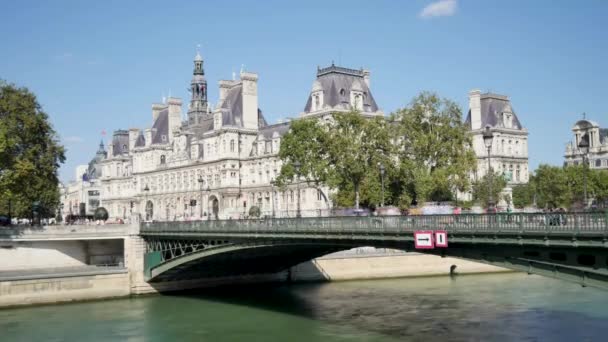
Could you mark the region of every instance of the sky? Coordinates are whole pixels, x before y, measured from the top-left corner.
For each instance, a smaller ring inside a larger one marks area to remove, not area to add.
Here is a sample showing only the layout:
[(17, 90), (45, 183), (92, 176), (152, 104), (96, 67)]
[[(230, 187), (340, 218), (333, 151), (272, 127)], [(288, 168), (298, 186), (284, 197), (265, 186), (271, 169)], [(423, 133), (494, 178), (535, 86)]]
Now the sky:
[(67, 160), (60, 170), (60, 177), (64, 182), (74, 178), (74, 168), (91, 160), (102, 138), (106, 143), (114, 129), (146, 128), (152, 125), (151, 105), (162, 101), (163, 96), (181, 97), (186, 104), (197, 44), (203, 57), (211, 104), (217, 103), (219, 79), (229, 79), (242, 68), (259, 74), (259, 104), (269, 123), (298, 115), (303, 109), (319, 66), (339, 65), (357, 69), (362, 67), (371, 70), (371, 90), (379, 106), (387, 114), (405, 106), (421, 91), (432, 91), (459, 103), (465, 116), (468, 109), (468, 92), (473, 89), (509, 95), (514, 111), (529, 133), (529, 158), (531, 171), (542, 163), (561, 165), (566, 142), (572, 139), (571, 127), (586, 113), (586, 117), (608, 128), (608, 108), (604, 102), (608, 92), (608, 0), (573, 1), (567, 0), (500, 0), (320, 1), (130, 1), (0, 1), (0, 79), (26, 87), (35, 93), (67, 150)]

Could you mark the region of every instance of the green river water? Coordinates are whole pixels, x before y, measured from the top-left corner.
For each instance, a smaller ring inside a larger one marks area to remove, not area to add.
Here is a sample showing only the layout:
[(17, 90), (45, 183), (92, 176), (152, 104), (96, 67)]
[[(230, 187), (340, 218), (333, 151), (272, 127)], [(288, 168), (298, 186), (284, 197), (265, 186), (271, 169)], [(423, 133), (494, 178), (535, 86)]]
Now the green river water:
[(19, 308), (0, 310), (0, 341), (251, 341), (608, 341), (608, 292), (541, 277), (518, 274), (493, 274), (488, 275), (378, 280), (307, 284), (241, 286), (126, 299)]

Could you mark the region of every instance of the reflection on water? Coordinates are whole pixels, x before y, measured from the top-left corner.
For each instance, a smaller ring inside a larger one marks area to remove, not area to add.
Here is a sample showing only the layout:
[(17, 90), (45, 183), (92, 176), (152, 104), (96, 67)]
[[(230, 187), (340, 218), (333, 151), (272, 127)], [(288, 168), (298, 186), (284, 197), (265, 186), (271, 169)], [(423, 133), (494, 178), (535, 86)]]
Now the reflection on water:
[(0, 310), (0, 329), (3, 341), (106, 341), (110, 340), (139, 341), (241, 341), (251, 340), (276, 341), (401, 341), (406, 340), (449, 341), (589, 341), (604, 340), (608, 330), (608, 293), (550, 279), (520, 274), (493, 275), (385, 280), (343, 282), (322, 284), (240, 286), (171, 295), (144, 297), (129, 299), (4, 310)]

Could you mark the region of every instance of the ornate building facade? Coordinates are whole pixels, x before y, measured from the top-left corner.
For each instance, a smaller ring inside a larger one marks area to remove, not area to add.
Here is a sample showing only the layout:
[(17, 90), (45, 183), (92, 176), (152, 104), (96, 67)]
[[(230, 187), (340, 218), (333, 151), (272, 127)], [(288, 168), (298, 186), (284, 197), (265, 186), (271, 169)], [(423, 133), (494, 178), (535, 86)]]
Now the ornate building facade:
[[(473, 140), (473, 147), (478, 160), (477, 170), (474, 175), (475, 180), (479, 179), (488, 173), (488, 158), (490, 158), (490, 166), (493, 171), (502, 173), (507, 180), (508, 186), (527, 183), (529, 178), (528, 167), (528, 133), (521, 123), (518, 117), (512, 108), (510, 100), (507, 96), (489, 93), (482, 94), (480, 90), (471, 90), (469, 94), (469, 111), (464, 123), (470, 128)], [(490, 127), (493, 137), (489, 155), (483, 139), (483, 133), (486, 127)]]
[[(282, 136), (289, 130), (289, 122), (268, 125), (258, 104), (258, 74), (250, 72), (241, 72), (239, 80), (223, 80), (219, 82), (219, 99), (215, 109), (207, 100), (207, 85), (202, 57), (198, 52), (195, 58), (186, 119), (182, 121), (182, 99), (169, 97), (166, 102), (152, 105), (152, 124), (150, 128), (115, 131), (105, 157), (95, 164), (100, 172), (101, 205), (105, 207), (112, 218), (126, 218), (135, 213), (148, 220), (234, 219), (247, 217), (251, 206), (259, 206), (262, 214), (276, 217), (297, 216), (298, 197), (302, 216), (314, 216), (331, 207), (327, 188), (315, 188), (296, 181), (282, 189), (275, 187), (273, 182), (280, 172), (281, 162), (278, 156)], [(317, 76), (301, 116), (328, 119), (332, 112), (356, 109), (366, 116), (383, 115), (371, 94), (368, 71), (333, 66), (317, 70)]]
[[(578, 165), (583, 163), (583, 157), (591, 169), (608, 169), (608, 128), (600, 128), (599, 124), (590, 120), (583, 119), (576, 122), (572, 129), (574, 139), (566, 145), (565, 158), (564, 165)], [(579, 148), (579, 143), (584, 140), (589, 144), (588, 152), (586, 156)]]

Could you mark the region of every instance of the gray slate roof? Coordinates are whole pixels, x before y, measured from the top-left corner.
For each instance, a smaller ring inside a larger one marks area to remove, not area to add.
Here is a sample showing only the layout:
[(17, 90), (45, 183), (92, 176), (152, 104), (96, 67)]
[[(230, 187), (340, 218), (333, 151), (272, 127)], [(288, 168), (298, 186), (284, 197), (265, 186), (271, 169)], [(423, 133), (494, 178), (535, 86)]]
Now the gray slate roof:
[(600, 128), (599, 131), (600, 142), (603, 142), (603, 139), (608, 139), (608, 128)]
[[(364, 93), (363, 112), (376, 112), (378, 107), (372, 94), (364, 79), (363, 71), (338, 67), (334, 65), (317, 71), (317, 79), (320, 83), (323, 90), (324, 104), (335, 108), (346, 109), (350, 109), (350, 92), (354, 85), (358, 83)], [(312, 97), (310, 94), (303, 112), (310, 113), (312, 106)]]
[(290, 126), (290, 122), (285, 122), (283, 123), (275, 124), (267, 126), (264, 127), (260, 129), (260, 133), (267, 139), (271, 139), (274, 133), (277, 132), (281, 137), (286, 133), (289, 131)]
[[(502, 114), (507, 109), (513, 114), (512, 121), (512, 125), (511, 129), (516, 129), (521, 130), (523, 128), (515, 112), (512, 108), (508, 97), (500, 95), (487, 93), (481, 95), (481, 128), (488, 126), (495, 128), (506, 128), (502, 119)], [(465, 124), (471, 129), (471, 112), (469, 108), (468, 114), (465, 120)]]
[(139, 136), (137, 138), (135, 143), (135, 147), (144, 147), (145, 145), (145, 138), (143, 132), (140, 132)]
[[(153, 131), (152, 136), (152, 144), (166, 144), (169, 142), (168, 135), (168, 108), (162, 110), (159, 114), (152, 127)], [(163, 134), (165, 137), (165, 139), (162, 138)]]
[[(226, 97), (221, 106), (222, 118), (222, 126), (226, 126), (243, 127), (243, 115), (242, 92), (242, 84), (238, 84), (228, 90)], [(258, 128), (265, 127), (267, 124), (262, 112), (258, 107)], [(213, 121), (212, 119), (208, 130), (213, 129)]]

